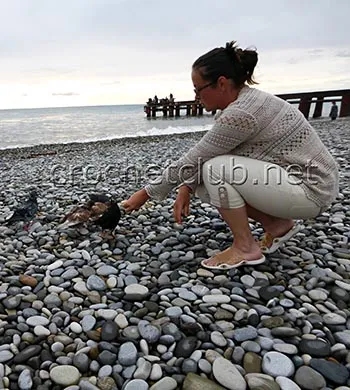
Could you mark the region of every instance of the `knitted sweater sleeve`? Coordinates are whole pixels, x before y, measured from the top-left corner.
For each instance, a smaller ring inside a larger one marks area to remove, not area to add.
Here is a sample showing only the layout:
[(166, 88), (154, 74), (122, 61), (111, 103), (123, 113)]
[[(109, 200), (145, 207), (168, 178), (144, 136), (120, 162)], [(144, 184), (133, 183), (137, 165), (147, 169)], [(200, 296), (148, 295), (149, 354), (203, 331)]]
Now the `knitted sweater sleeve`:
[(163, 200), (173, 188), (182, 184), (186, 184), (194, 191), (201, 179), (201, 167), (207, 161), (219, 155), (223, 155), (233, 151), (238, 146), (257, 133), (257, 126), (256, 119), (250, 114), (237, 108), (230, 106), (222, 112), (211, 129), (204, 135), (200, 141), (181, 158), (166, 168), (160, 177), (145, 187), (149, 196), (159, 200)]

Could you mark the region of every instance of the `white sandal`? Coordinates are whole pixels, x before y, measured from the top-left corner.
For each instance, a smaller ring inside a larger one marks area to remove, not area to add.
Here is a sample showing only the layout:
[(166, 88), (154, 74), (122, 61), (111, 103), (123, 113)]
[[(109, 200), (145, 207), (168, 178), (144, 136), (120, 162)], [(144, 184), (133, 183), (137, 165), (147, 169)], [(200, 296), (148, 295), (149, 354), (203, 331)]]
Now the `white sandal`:
[(239, 262), (234, 264), (225, 263), (221, 263), (217, 265), (210, 265), (205, 262), (207, 262), (213, 258), (202, 260), (201, 265), (205, 268), (206, 268), (214, 270), (229, 270), (244, 265), (256, 265), (264, 263), (266, 259), (264, 255), (261, 258), (254, 260), (239, 259)]
[(261, 241), (260, 242), (260, 246), (262, 253), (267, 254), (271, 254), (277, 251), (283, 244), (289, 240), (302, 229), (303, 229), (303, 225), (297, 224), (295, 224), (286, 234), (280, 237), (277, 237), (273, 239), (270, 233), (265, 233)]

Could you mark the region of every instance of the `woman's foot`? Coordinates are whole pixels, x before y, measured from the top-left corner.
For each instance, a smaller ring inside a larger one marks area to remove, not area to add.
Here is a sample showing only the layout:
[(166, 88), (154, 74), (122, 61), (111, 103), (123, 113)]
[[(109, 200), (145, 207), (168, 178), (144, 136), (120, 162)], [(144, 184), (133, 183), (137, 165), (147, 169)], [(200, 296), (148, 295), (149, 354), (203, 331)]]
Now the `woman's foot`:
[(262, 253), (273, 253), (279, 249), (281, 245), (282, 245), (287, 241), (293, 237), (302, 227), (301, 225), (295, 225), (293, 220), (285, 220), (285, 222), (281, 224), (282, 223), (276, 224), (273, 228), (266, 229), (266, 233), (263, 236), (259, 243)]
[(208, 267), (208, 268), (213, 267), (221, 268), (220, 265), (225, 265), (228, 267), (221, 267), (224, 268), (233, 268), (240, 265), (244, 264), (249, 265), (250, 262), (253, 265), (264, 262), (265, 259), (258, 245), (254, 245), (249, 251), (243, 251), (233, 246), (232, 246), (221, 252), (202, 262), (202, 265)]
[(271, 239), (284, 236), (294, 225), (294, 220), (290, 219), (290, 220), (279, 219), (274, 223), (270, 225), (264, 227), (265, 232), (273, 238)]

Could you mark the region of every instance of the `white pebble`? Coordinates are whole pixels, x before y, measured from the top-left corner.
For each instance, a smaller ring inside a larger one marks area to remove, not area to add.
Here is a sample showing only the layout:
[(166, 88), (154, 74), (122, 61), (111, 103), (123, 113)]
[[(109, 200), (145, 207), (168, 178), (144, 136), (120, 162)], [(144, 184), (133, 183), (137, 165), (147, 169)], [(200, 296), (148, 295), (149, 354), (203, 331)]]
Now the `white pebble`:
[(77, 334), (80, 334), (82, 332), (82, 328), (80, 324), (76, 322), (72, 322), (70, 325), (70, 327), (71, 331)]

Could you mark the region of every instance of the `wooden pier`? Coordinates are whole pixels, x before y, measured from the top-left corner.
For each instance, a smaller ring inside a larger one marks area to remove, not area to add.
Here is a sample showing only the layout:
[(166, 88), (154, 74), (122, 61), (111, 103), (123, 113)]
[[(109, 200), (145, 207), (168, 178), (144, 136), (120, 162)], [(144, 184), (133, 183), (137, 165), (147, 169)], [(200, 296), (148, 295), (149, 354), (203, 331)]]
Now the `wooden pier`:
[[(186, 116), (203, 116), (204, 106), (200, 102), (192, 100), (194, 101), (178, 101), (171, 103), (170, 102), (166, 103), (151, 103), (144, 106), (144, 111), (146, 114), (147, 118), (156, 118), (159, 111), (163, 114), (163, 117), (180, 117), (180, 113), (185, 113)], [(215, 114), (214, 110), (211, 114)]]
[[(342, 117), (350, 116), (350, 89), (345, 89), (341, 90), (334, 90), (310, 92), (305, 92), (275, 95), (292, 104), (299, 104), (298, 108), (304, 115), (308, 119), (310, 115), (311, 104), (315, 103), (315, 108), (312, 117), (314, 118), (318, 118), (322, 116), (323, 103), (330, 102), (340, 102), (340, 111), (339, 116)], [(204, 107), (199, 101), (191, 100), (193, 101), (179, 101), (171, 102), (150, 103), (144, 106), (144, 111), (146, 114), (147, 118), (156, 118), (159, 112), (163, 114), (163, 117), (180, 117), (181, 112), (188, 116), (199, 116), (203, 115)], [(214, 110), (211, 114), (215, 114)]]
[(322, 116), (323, 103), (330, 102), (341, 102), (340, 107), (339, 117), (343, 117), (350, 116), (350, 89), (344, 89), (342, 90), (334, 90), (311, 92), (298, 93), (284, 94), (276, 95), (279, 97), (287, 101), (292, 104), (299, 104), (298, 108), (304, 115), (308, 119), (310, 115), (311, 104), (315, 102), (315, 108), (313, 113), (312, 118), (318, 118)]

